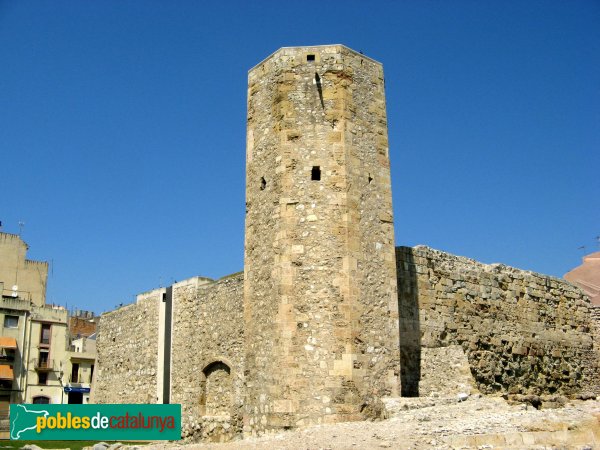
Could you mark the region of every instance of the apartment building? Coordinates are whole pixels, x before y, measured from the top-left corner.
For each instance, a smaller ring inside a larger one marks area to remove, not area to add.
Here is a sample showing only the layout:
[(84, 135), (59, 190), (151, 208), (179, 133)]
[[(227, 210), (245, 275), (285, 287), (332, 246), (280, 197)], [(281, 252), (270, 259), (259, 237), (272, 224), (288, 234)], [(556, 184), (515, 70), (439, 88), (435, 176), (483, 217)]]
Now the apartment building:
[(46, 304), (46, 287), (48, 272), (48, 262), (26, 260), (27, 244), (17, 235), (0, 232), (0, 420), (8, 415), (9, 404), (14, 403), (54, 404), (59, 403), (84, 403), (89, 397), (95, 357), (95, 319), (91, 313), (76, 311), (73, 318), (63, 306)]

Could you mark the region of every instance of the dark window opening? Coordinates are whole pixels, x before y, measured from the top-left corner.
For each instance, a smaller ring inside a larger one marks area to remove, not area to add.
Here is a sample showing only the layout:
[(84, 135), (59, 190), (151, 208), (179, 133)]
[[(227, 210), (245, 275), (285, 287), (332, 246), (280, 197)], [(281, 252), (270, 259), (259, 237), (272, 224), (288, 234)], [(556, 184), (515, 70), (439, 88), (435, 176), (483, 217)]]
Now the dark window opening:
[(50, 344), (51, 332), (51, 325), (49, 324), (42, 324), (40, 340), (40, 343), (43, 344), (49, 345)]
[(320, 181), (321, 179), (321, 170), (319, 166), (313, 166), (311, 173), (311, 180), (316, 181)]
[(46, 372), (42, 372), (38, 373), (38, 384), (41, 385), (47, 385), (47, 381), (48, 375)]
[(39, 367), (42, 368), (48, 368), (50, 367), (49, 362), (49, 353), (46, 351), (40, 351), (39, 354)]
[(373, 180), (372, 176), (369, 174), (368, 177), (368, 183), (370, 184)]
[(19, 317), (17, 316), (9, 315), (5, 315), (4, 318), (4, 327), (7, 328), (18, 328)]
[(71, 376), (70, 381), (73, 383), (78, 383), (79, 381), (79, 364), (77, 363), (73, 363), (72, 366)]
[(79, 392), (69, 392), (68, 395), (68, 404), (83, 404), (83, 393)]
[(308, 54), (306, 58), (308, 59), (306, 60), (310, 62), (315, 61), (315, 55), (313, 54)]
[(32, 403), (35, 404), (50, 404), (50, 400), (48, 397), (44, 396), (36, 396), (35, 398), (34, 396)]
[(267, 183), (264, 177), (261, 177), (260, 186), (260, 190), (264, 190), (266, 187)]

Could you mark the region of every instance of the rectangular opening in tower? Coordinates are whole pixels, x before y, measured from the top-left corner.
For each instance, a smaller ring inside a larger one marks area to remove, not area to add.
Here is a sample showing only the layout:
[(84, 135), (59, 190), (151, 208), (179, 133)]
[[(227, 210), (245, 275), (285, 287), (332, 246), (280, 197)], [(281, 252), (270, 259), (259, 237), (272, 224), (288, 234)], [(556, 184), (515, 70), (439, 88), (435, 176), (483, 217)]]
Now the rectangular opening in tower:
[(306, 58), (308, 62), (316, 61), (315, 60), (315, 55), (313, 54), (308, 54)]
[(313, 166), (311, 173), (311, 180), (316, 181), (320, 181), (321, 179), (321, 170), (319, 166)]

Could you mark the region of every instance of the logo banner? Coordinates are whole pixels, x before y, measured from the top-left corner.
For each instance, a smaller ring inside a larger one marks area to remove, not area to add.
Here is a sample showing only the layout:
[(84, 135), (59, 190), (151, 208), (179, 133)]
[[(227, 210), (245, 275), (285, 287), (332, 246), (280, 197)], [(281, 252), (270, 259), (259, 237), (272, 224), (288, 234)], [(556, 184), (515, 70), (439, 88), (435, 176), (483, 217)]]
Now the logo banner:
[(10, 404), (10, 440), (176, 440), (181, 439), (181, 405), (176, 404), (23, 404)]

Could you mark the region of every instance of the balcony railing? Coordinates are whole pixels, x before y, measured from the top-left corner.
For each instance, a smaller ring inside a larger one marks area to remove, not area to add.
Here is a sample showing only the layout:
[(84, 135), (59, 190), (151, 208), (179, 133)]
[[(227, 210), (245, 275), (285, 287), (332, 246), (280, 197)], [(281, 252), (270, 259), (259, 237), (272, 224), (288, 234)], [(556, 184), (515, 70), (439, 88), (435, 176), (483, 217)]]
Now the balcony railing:
[(9, 413), (2, 411), (4, 412), (0, 412), (0, 432), (8, 432), (10, 429)]
[(33, 360), (33, 363), (35, 370), (40, 371), (50, 371), (54, 370), (54, 360), (37, 359), (37, 358)]
[(14, 352), (4, 352), (0, 351), (0, 363), (13, 362), (14, 362), (15, 358)]
[(74, 374), (70, 374), (68, 382), (71, 384), (90, 384), (91, 382), (90, 377), (89, 375), (85, 376), (81, 374), (74, 376)]
[(20, 300), (27, 301), (31, 301), (31, 293), (28, 291), (23, 291), (19, 290), (15, 291), (6, 289), (2, 289), (2, 297), (7, 297)]

